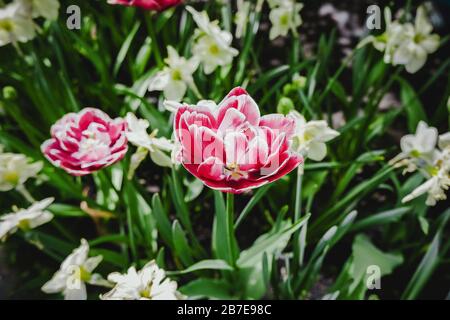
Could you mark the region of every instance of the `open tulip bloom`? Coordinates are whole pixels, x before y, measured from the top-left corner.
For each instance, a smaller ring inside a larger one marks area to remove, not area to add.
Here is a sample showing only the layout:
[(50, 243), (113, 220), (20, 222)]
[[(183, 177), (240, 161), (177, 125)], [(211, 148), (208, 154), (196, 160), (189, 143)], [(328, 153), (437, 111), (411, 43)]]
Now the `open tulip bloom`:
[(175, 118), (174, 127), (176, 140), (180, 147), (176, 157), (189, 172), (201, 180), (204, 184), (213, 189), (237, 194), (259, 187), (279, 179), (293, 170), (302, 163), (303, 159), (300, 155), (290, 150), (290, 141), (295, 129), (295, 121), (280, 114), (260, 115), (259, 107), (246, 91), (241, 88), (234, 88), (217, 107), (210, 103), (193, 106), (184, 106), (178, 109)]
[(108, 2), (111, 4), (139, 7), (144, 9), (156, 11), (161, 11), (166, 9), (170, 7), (176, 6), (182, 2), (182, 0), (109, 0)]
[(42, 144), (41, 149), (46, 158), (54, 165), (63, 169), (70, 174), (76, 176), (83, 176), (91, 173), (113, 164), (124, 157), (128, 149), (126, 134), (127, 125), (125, 120), (120, 118), (113, 120), (101, 110), (92, 108), (86, 108), (76, 114), (74, 113), (69, 113), (52, 126), (51, 131), (52, 138)]

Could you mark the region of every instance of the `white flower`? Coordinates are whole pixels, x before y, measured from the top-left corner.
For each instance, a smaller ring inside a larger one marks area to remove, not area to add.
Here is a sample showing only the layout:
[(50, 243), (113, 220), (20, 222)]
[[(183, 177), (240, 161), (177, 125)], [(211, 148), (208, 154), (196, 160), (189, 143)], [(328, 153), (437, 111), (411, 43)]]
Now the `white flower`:
[(239, 0), (237, 2), (237, 12), (235, 16), (236, 30), (235, 34), (236, 38), (240, 39), (245, 33), (247, 28), (248, 20), (250, 14), (251, 4), (249, 1)]
[(306, 122), (305, 118), (301, 114), (296, 111), (291, 111), (288, 116), (294, 119), (296, 123), (295, 132), (292, 139), (292, 144), (291, 148), (296, 152), (300, 153), (309, 158), (315, 161), (320, 161), (324, 159), (327, 152), (327, 148), (325, 143), (333, 139), (339, 135), (339, 133), (328, 126), (327, 122), (323, 120), (319, 121), (312, 121)]
[(438, 49), (440, 42), (439, 35), (431, 33), (433, 29), (424, 7), (420, 6), (417, 11), (414, 24), (410, 23), (402, 23), (398, 21), (392, 21), (392, 15), (389, 8), (385, 8), (386, 31), (381, 35), (376, 37), (370, 36), (360, 42), (359, 47), (371, 42), (377, 50), (384, 51), (384, 59), (385, 63), (391, 63), (394, 65), (404, 65), (406, 70), (410, 73), (416, 73), (426, 62), (427, 56)]
[[(413, 172), (417, 170), (427, 179), (426, 182), (419, 186), (408, 195), (403, 198), (401, 202), (408, 202), (426, 193), (429, 194), (425, 203), (429, 206), (434, 206), (437, 201), (446, 199), (445, 191), (449, 189), (450, 185), (450, 132), (443, 134), (438, 137), (438, 132), (436, 128), (428, 126), (424, 121), (419, 122), (415, 135), (402, 136), (401, 143), (401, 148), (402, 152), (389, 162), (397, 167), (406, 166), (405, 172)], [(439, 148), (435, 148), (437, 143)]]
[(108, 286), (108, 282), (102, 278), (99, 274), (92, 274), (93, 270), (98, 266), (102, 259), (101, 255), (94, 257), (88, 257), (89, 251), (89, 244), (85, 239), (81, 239), (81, 245), (72, 252), (62, 263), (59, 270), (54, 275), (51, 280), (44, 284), (42, 291), (49, 294), (59, 293), (63, 293), (65, 300), (87, 300), (86, 283), (94, 285)]
[(44, 224), (48, 222), (53, 219), (53, 214), (45, 210), (54, 200), (54, 198), (48, 198), (41, 201), (35, 203), (27, 209), (22, 209), (16, 212), (0, 216), (0, 239), (5, 240), (7, 236), (12, 234), (19, 229), (26, 231), (30, 229), (33, 229)]
[(177, 283), (166, 278), (165, 271), (159, 268), (153, 260), (143, 267), (140, 271), (136, 271), (135, 267), (128, 268), (127, 274), (113, 273), (108, 276), (108, 280), (116, 284), (112, 290), (105, 294), (99, 297), (103, 300), (179, 300), (183, 298), (177, 291)]
[(168, 57), (165, 61), (167, 65), (164, 69), (156, 74), (152, 79), (150, 83), (149, 90), (152, 91), (156, 90), (165, 92), (164, 93), (165, 98), (170, 100), (181, 101), (185, 94), (188, 87), (191, 87), (194, 91), (196, 89), (192, 75), (197, 70), (199, 63), (198, 59), (194, 57), (188, 60), (183, 57), (180, 57), (173, 47), (169, 46), (168, 49)]
[(137, 169), (136, 161), (140, 161), (137, 165), (146, 157), (142, 155), (143, 149), (150, 153), (150, 157), (157, 165), (165, 167), (171, 167), (172, 165), (171, 157), (166, 154), (172, 151), (173, 147), (173, 143), (165, 137), (156, 138), (157, 130), (153, 131), (150, 135), (146, 132), (149, 126), (149, 122), (143, 119), (139, 119), (132, 113), (127, 113), (126, 119), (128, 126), (127, 138), (129, 142), (138, 147), (137, 155), (135, 157), (133, 166)]
[[(180, 107), (182, 107), (186, 105), (186, 104), (175, 101), (166, 100), (163, 103), (164, 108), (168, 111), (172, 113), (176, 113)], [(197, 107), (204, 107), (208, 108), (211, 112), (214, 112), (218, 107), (215, 101), (209, 100), (199, 100), (196, 105), (192, 105), (190, 106)]]
[(27, 157), (21, 154), (6, 153), (2, 153), (0, 156), (0, 191), (8, 191), (18, 187), (25, 183), (29, 178), (36, 176), (43, 166), (42, 162), (29, 163)]
[(302, 24), (302, 19), (300, 13), (301, 9), (303, 8), (303, 4), (299, 3), (295, 3), (295, 1), (288, 0), (284, 1), (277, 1), (274, 5), (269, 15), (269, 18), (272, 24), (269, 36), (270, 40), (273, 40), (279, 36), (286, 36), (291, 29), (294, 34), (298, 33), (296, 32), (297, 28)]
[(417, 127), (415, 134), (410, 134), (403, 137), (400, 142), (401, 149), (403, 154), (409, 156), (417, 158), (422, 157), (432, 157), (436, 146), (438, 136), (438, 132), (436, 128), (428, 126), (424, 121), (420, 121)]
[(198, 12), (188, 5), (187, 9), (192, 15), (199, 29), (195, 29), (194, 37), (195, 41), (192, 50), (193, 55), (200, 60), (203, 66), (205, 74), (211, 74), (218, 66), (226, 66), (232, 63), (233, 58), (238, 55), (239, 52), (230, 46), (234, 37), (228, 31), (222, 30), (220, 28), (217, 21), (210, 22), (209, 18), (206, 12)]
[(24, 6), (28, 6), (31, 7), (31, 13), (33, 18), (43, 17), (49, 20), (56, 20), (58, 16), (60, 5), (58, 0), (15, 0), (19, 2)]
[(444, 166), (434, 175), (424, 183), (418, 187), (411, 193), (403, 198), (402, 201), (404, 203), (408, 202), (422, 195), (423, 194), (428, 193), (426, 201), (426, 205), (430, 206), (434, 206), (437, 201), (444, 200), (447, 198), (445, 192), (450, 186), (450, 177), (448, 169)]
[(16, 1), (11, 3), (0, 9), (0, 46), (3, 46), (12, 43), (14, 44), (18, 42), (27, 42), (35, 37), (35, 26), (30, 16), (26, 10), (22, 3)]
[(447, 132), (447, 133), (440, 135), (439, 138), (438, 145), (441, 150), (445, 150), (450, 149), (450, 132)]
[(414, 73), (423, 67), (426, 62), (428, 54), (434, 53), (438, 49), (440, 42), (440, 37), (436, 34), (432, 34), (432, 26), (428, 18), (424, 7), (420, 6), (417, 11), (415, 22), (414, 26), (411, 23), (405, 24), (404, 31), (406, 35), (406, 40), (402, 41), (396, 50), (393, 56), (393, 65), (405, 65), (406, 70), (410, 73)]

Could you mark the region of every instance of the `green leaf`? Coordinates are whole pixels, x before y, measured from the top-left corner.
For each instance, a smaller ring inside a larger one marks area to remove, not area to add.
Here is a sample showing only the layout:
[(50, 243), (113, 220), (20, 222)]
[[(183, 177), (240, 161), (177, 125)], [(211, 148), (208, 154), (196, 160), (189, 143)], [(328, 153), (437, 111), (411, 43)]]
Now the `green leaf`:
[(233, 269), (226, 261), (217, 259), (218, 260), (203, 260), (190, 266), (187, 269), (179, 271), (167, 271), (168, 275), (177, 275), (186, 274), (197, 271), (202, 270), (223, 270), (232, 271)]
[(387, 224), (399, 221), (406, 213), (411, 211), (411, 207), (401, 207), (403, 208), (398, 208), (381, 212), (373, 215), (369, 215), (368, 217), (361, 220), (355, 223), (352, 227), (352, 231), (359, 231), (371, 227), (380, 225)]
[(293, 233), (303, 226), (309, 218), (310, 214), (298, 220), (294, 225), (288, 221), (284, 222), (279, 230), (272, 229), (270, 232), (259, 237), (249, 249), (242, 251), (237, 261), (237, 265), (239, 269), (239, 278), (244, 287), (242, 298), (249, 299), (260, 299), (264, 294), (267, 289), (267, 276), (272, 271), (268, 270), (262, 270), (272, 265), (274, 255), (284, 249), (287, 245)]
[(432, 275), (438, 265), (441, 258), (440, 253), (440, 249), (442, 238), (443, 230), (446, 224), (450, 217), (450, 210), (448, 210), (442, 214), (442, 219), (438, 231), (437, 231), (424, 256), (411, 279), (402, 295), (401, 299), (412, 300), (417, 298), (423, 288), (426, 284), (428, 280)]
[(158, 194), (155, 194), (152, 199), (153, 214), (156, 221), (157, 227), (161, 236), (166, 243), (168, 245), (173, 248), (172, 233), (172, 229), (170, 221), (166, 212), (163, 208)]
[(399, 78), (398, 80), (401, 86), (401, 100), (406, 112), (408, 121), (408, 128), (410, 132), (415, 132), (415, 131), (420, 120), (427, 122), (427, 117), (423, 107), (419, 98), (417, 95), (415, 90), (406, 80)]
[(186, 267), (193, 264), (192, 252), (185, 234), (179, 222), (175, 220), (172, 226), (172, 231), (173, 237), (172, 239), (176, 256), (179, 257), (182, 262)]
[(180, 292), (185, 295), (193, 299), (198, 298), (205, 298), (203, 297), (214, 299), (227, 300), (235, 298), (230, 294), (231, 290), (230, 284), (224, 280), (220, 280), (204, 278), (199, 279), (195, 280), (180, 288)]
[(59, 204), (55, 203), (50, 206), (49, 206), (48, 210), (52, 212), (55, 216), (64, 217), (88, 217), (87, 213), (83, 211), (78, 207), (73, 206), (64, 204)]
[(227, 261), (232, 261), (232, 257), (230, 257), (230, 252), (233, 252), (229, 246), (230, 243), (236, 247), (235, 248), (237, 253), (237, 240), (233, 237), (230, 242), (228, 238), (227, 218), (226, 211), (225, 202), (222, 193), (219, 191), (213, 191), (214, 195), (215, 207), (215, 214), (213, 226), (212, 237), (212, 248), (214, 253), (217, 258)]
[(270, 232), (259, 237), (249, 249), (242, 251), (238, 260), (237, 261), (238, 266), (242, 268), (249, 267), (253, 267), (257, 264), (261, 263), (264, 252), (271, 254), (285, 247), (292, 234), (306, 223), (310, 216), (310, 213), (300, 219), (293, 225), (290, 223), (286, 222), (283, 228), (279, 232), (275, 233)]
[(132, 29), (128, 34), (119, 52), (115, 62), (113, 72), (114, 76), (116, 76), (122, 64), (126, 57), (131, 46), (133, 40), (140, 27), (140, 23), (138, 20), (134, 25)]
[(348, 289), (350, 293), (356, 289), (362, 282), (365, 284), (367, 279), (367, 273), (368, 267), (373, 265), (378, 267), (380, 271), (380, 276), (391, 274), (396, 267), (403, 263), (403, 258), (401, 254), (397, 254), (385, 253), (376, 248), (365, 235), (358, 235), (355, 239), (352, 247), (353, 255), (353, 268), (351, 268), (353, 281)]

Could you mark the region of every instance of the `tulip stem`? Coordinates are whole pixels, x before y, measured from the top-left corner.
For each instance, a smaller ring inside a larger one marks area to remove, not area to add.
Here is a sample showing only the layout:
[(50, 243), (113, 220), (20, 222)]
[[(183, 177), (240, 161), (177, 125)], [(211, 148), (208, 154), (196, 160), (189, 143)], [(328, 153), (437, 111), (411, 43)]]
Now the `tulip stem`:
[(227, 242), (229, 258), (229, 262), (231, 263), (233, 267), (235, 267), (235, 263), (234, 252), (233, 243), (232, 238), (233, 240), (234, 216), (234, 194), (230, 193), (227, 193), (226, 202), (226, 207), (227, 229)]
[[(302, 183), (303, 173), (302, 168), (299, 167), (297, 170), (297, 177), (295, 198), (294, 219), (294, 224), (301, 218), (301, 214), (302, 198), (301, 199)], [(297, 267), (301, 265), (300, 248), (299, 241), (300, 231), (296, 231), (293, 238), (294, 254), (294, 262), (293, 266), (294, 270), (297, 270)]]

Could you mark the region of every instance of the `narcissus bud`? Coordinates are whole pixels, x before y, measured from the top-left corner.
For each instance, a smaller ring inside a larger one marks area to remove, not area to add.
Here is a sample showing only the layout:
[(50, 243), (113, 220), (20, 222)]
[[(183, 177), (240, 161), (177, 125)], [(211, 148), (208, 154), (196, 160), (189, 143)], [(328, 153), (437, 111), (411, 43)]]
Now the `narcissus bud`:
[(279, 102), (277, 106), (277, 112), (282, 114), (286, 115), (291, 111), (295, 109), (293, 101), (289, 98), (287, 97), (282, 97)]
[(16, 100), (17, 98), (17, 93), (16, 89), (10, 86), (5, 86), (2, 91), (3, 91), (2, 93), (5, 100)]

